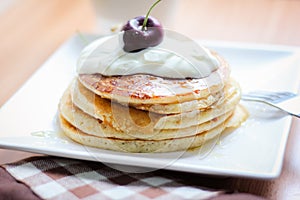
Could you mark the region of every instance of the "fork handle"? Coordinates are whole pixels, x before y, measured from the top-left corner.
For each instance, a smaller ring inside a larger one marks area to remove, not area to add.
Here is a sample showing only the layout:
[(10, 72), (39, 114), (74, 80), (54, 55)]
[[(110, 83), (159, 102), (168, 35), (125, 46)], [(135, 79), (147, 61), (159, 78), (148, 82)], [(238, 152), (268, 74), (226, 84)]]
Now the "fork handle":
[(287, 112), (292, 115), (297, 117), (300, 118), (300, 96), (298, 96), (290, 99), (277, 104), (275, 105), (279, 108)]

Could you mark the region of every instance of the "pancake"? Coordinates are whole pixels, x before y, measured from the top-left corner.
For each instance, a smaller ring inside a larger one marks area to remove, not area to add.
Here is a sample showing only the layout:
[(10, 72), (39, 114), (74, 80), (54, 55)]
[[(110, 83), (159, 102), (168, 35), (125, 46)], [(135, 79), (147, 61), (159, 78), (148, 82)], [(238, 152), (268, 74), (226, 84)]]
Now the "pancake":
[(104, 137), (124, 139), (135, 139), (154, 140), (171, 139), (189, 136), (195, 135), (202, 132), (207, 131), (223, 123), (232, 115), (232, 110), (220, 116), (199, 125), (181, 129), (173, 129), (157, 130), (153, 133), (145, 133), (135, 132), (127, 133), (123, 131), (119, 131), (107, 124), (102, 121), (95, 118), (85, 113), (76, 106), (72, 102), (70, 90), (66, 90), (61, 100), (59, 108), (60, 113), (64, 119), (77, 128), (88, 134), (93, 135), (99, 137)]
[(215, 53), (213, 53), (219, 61), (221, 65), (217, 70), (213, 72), (207, 77), (199, 79), (167, 79), (160, 77), (142, 74), (123, 76), (103, 76), (100, 74), (80, 74), (78, 78), (83, 85), (94, 93), (104, 98), (127, 104), (166, 104), (190, 101), (203, 98), (222, 90), (229, 79), (230, 70), (229, 66), (225, 60)]
[(224, 92), (223, 90), (216, 93), (212, 94), (209, 95), (200, 99), (179, 103), (165, 104), (129, 104), (129, 106), (136, 108), (136, 109), (148, 111), (161, 114), (175, 114), (177, 113), (188, 112), (196, 109), (201, 110), (199, 109), (204, 109), (220, 101), (221, 101), (224, 96)]
[[(192, 111), (196, 109), (205, 109), (213, 104), (222, 102), (225, 95), (225, 91), (224, 90), (228, 93), (233, 94), (235, 88), (231, 86), (230, 82), (229, 85), (224, 87), (226, 88), (225, 89), (218, 92), (207, 96), (200, 99), (179, 103), (165, 104), (128, 104), (130, 105), (123, 104), (124, 106), (128, 106), (133, 107), (139, 110), (143, 110), (148, 111), (155, 113), (162, 114), (173, 114)], [(86, 91), (85, 86), (83, 86), (80, 82), (76, 82), (75, 84), (74, 91), (74, 95), (79, 98), (85, 98), (80, 96), (84, 95), (89, 96), (93, 92), (90, 92)], [(106, 99), (102, 99), (103, 103), (105, 103)]]
[(81, 144), (93, 147), (110, 150), (126, 152), (143, 153), (156, 152), (169, 152), (185, 150), (197, 147), (199, 147), (206, 142), (220, 135), (226, 128), (239, 126), (242, 122), (246, 119), (247, 115), (244, 109), (239, 106), (237, 106), (233, 115), (223, 124), (219, 125), (212, 129), (198, 134), (194, 136), (185, 137), (172, 139), (156, 140), (127, 139), (122, 139), (107, 137), (99, 137), (85, 133), (72, 125), (60, 114), (60, 121), (61, 127), (64, 132), (68, 137), (77, 142)]
[[(155, 76), (148, 71), (154, 71), (153, 65), (138, 69), (138, 73), (129, 75), (122, 75), (122, 70), (133, 67), (127, 60), (116, 67), (117, 73), (104, 73), (103, 68), (112, 67), (112, 62), (105, 63), (111, 54), (100, 48), (99, 52), (103, 57), (95, 54), (85, 65), (89, 70), (77, 71), (78, 75), (62, 96), (59, 106), (59, 116), (61, 128), (68, 137), (80, 144), (103, 149), (126, 152), (146, 153), (151, 152), (167, 152), (180, 151), (198, 147), (210, 140), (219, 136), (225, 129), (240, 126), (249, 114), (239, 103), (241, 96), (240, 86), (230, 76), (230, 68), (227, 62), (215, 52), (211, 53), (218, 61), (202, 54), (190, 55), (199, 60), (194, 66), (201, 72), (203, 76), (197, 75), (179, 62), (175, 60), (171, 67), (183, 69), (182, 73), (189, 72), (183, 77), (203, 77), (201, 78), (181, 78), (177, 76), (170, 76), (170, 70), (163, 74), (165, 67)], [(137, 54), (128, 54), (132, 57), (129, 61), (136, 61)], [(207, 63), (209, 67), (209, 73), (202, 73)], [(81, 62), (86, 61), (83, 55)], [(97, 67), (97, 71), (92, 70)]]
[(185, 112), (177, 114), (167, 115), (163, 115), (144, 111), (134, 108), (122, 105), (118, 103), (109, 101), (109, 100), (102, 98), (84, 87), (76, 79), (71, 87), (72, 102), (83, 111), (89, 115), (104, 122), (118, 130), (129, 133), (133, 132), (146, 133), (152, 133), (156, 132), (156, 129), (181, 129), (201, 124), (224, 114), (230, 111), (234, 110), (240, 99), (240, 90), (238, 85), (233, 81), (230, 82), (230, 86), (225, 92), (224, 102), (215, 105), (204, 110), (194, 110), (189, 112)]

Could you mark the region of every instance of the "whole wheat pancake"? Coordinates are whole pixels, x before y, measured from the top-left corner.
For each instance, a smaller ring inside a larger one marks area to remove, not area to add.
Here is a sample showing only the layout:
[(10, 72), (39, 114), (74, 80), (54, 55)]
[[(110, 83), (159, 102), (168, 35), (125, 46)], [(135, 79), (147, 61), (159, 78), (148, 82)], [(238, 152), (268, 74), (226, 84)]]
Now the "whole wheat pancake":
[(234, 110), (240, 99), (240, 90), (238, 85), (233, 80), (230, 84), (230, 87), (225, 92), (225, 97), (223, 102), (215, 105), (204, 110), (194, 110), (189, 112), (185, 112), (177, 114), (168, 115), (164, 115), (148, 112), (116, 103), (100, 97), (81, 85), (75, 80), (75, 81), (71, 90), (72, 100), (74, 104), (86, 113), (100, 120), (113, 127), (117, 130), (121, 130), (128, 133), (132, 132), (149, 133), (154, 133), (158, 129), (181, 129), (201, 124), (224, 114), (230, 111)]
[[(164, 104), (127, 104), (123, 103), (124, 106), (130, 106), (135, 108), (139, 110), (143, 110), (152, 112), (160, 114), (173, 114), (187, 112), (192, 111), (198, 109), (206, 109), (210, 106), (214, 104), (220, 103), (224, 101), (225, 93), (225, 89), (228, 94), (226, 95), (229, 96), (234, 93), (235, 88), (234, 88), (230, 82), (229, 82), (222, 90), (204, 97), (200, 99), (178, 103)], [(92, 93), (92, 91), (90, 92), (85, 91), (86, 89), (84, 85), (79, 81), (78, 80), (75, 84), (74, 91), (74, 95), (78, 96), (78, 98), (81, 94), (85, 94), (88, 95), (87, 93), (93, 94)], [(103, 99), (104, 102), (107, 99)]]
[(227, 128), (230, 127), (237, 127), (246, 119), (247, 115), (245, 111), (239, 106), (235, 110), (233, 116), (228, 119), (223, 125), (223, 123), (208, 131), (203, 132), (194, 136), (185, 137), (172, 139), (156, 140), (126, 139), (121, 139), (106, 137), (99, 137), (85, 133), (75, 127), (66, 120), (60, 114), (60, 120), (61, 126), (65, 134), (72, 139), (77, 142), (84, 145), (110, 150), (128, 152), (137, 152), (141, 153), (150, 152), (170, 152), (175, 151), (186, 150), (192, 148), (199, 147), (206, 142), (214, 138), (215, 138)]
[(146, 133), (134, 132), (128, 133), (121, 131), (115, 129), (102, 121), (96, 119), (89, 115), (85, 113), (72, 103), (71, 97), (70, 90), (67, 90), (61, 99), (59, 108), (60, 112), (64, 119), (77, 128), (88, 134), (97, 136), (98, 137), (104, 137), (124, 139), (135, 139), (154, 140), (171, 139), (189, 136), (195, 135), (205, 131), (207, 131), (223, 123), (232, 115), (232, 111), (231, 111), (212, 120), (199, 125), (186, 128), (182, 129), (175, 129), (157, 130), (153, 133)]
[(230, 96), (234, 93), (236, 88), (232, 87), (232, 83), (237, 84), (235, 81), (231, 80), (225, 86), (222, 90), (215, 93), (209, 95), (200, 99), (193, 100), (180, 103), (164, 104), (129, 104), (130, 106), (135, 108), (137, 109), (149, 111), (161, 114), (173, 114), (187, 112), (195, 110), (202, 110), (206, 109), (211, 106), (214, 106), (223, 102), (226, 94), (226, 96)]
[(200, 79), (167, 79), (160, 77), (142, 74), (123, 76), (103, 76), (100, 74), (79, 74), (79, 80), (83, 85), (94, 93), (104, 98), (119, 102), (123, 102), (127, 104), (166, 104), (190, 101), (206, 97), (221, 90), (229, 79), (230, 70), (228, 65), (225, 60), (215, 53), (214, 54), (221, 64), (217, 71), (212, 72), (208, 77)]
[(207, 97), (203, 97), (203, 98), (190, 101), (182, 102), (182, 103), (162, 104), (128, 104), (132, 107), (134, 107), (137, 109), (148, 111), (161, 114), (174, 114), (178, 113), (187, 112), (197, 109), (204, 109), (220, 101), (221, 101), (224, 96), (224, 92), (223, 90), (216, 93), (208, 95)]

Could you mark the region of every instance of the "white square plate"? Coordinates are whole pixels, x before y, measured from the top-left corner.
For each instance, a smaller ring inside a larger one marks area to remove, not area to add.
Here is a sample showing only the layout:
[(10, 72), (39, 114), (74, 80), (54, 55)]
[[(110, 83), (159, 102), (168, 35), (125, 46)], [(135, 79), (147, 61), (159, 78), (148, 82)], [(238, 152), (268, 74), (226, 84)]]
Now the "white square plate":
[[(250, 112), (251, 117), (239, 128), (230, 133), (223, 133), (210, 152), (210, 144), (201, 149), (185, 152), (145, 154), (122, 153), (86, 147), (73, 142), (58, 132), (58, 127), (56, 122), (58, 102), (64, 91), (75, 75), (76, 63), (79, 53), (86, 43), (78, 36), (74, 36), (55, 52), (49, 59), (0, 110), (0, 147), (58, 156), (103, 162), (115, 167), (120, 165), (133, 166), (126, 169), (131, 171), (149, 168), (156, 169), (161, 168), (180, 171), (222, 176), (231, 176), (263, 178), (276, 178), (280, 173), (292, 117), (284, 115), (280, 112), (260, 104), (244, 104)], [(300, 59), (299, 48), (284, 46), (244, 44), (227, 42), (199, 41), (206, 46), (218, 52), (229, 62), (232, 68), (232, 76), (241, 84), (243, 91), (259, 89), (264, 90), (283, 90), (297, 92), (300, 70)], [(92, 41), (96, 36), (84, 35), (87, 40)]]

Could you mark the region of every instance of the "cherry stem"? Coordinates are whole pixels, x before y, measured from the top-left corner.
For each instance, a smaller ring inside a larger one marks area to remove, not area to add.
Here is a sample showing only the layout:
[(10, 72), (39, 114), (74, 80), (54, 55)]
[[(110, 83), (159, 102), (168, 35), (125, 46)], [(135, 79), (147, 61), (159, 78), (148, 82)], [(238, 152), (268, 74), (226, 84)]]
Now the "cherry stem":
[(143, 22), (142, 29), (143, 30), (145, 30), (148, 20), (149, 15), (152, 10), (161, 0), (157, 0), (150, 8), (147, 13), (145, 18)]

